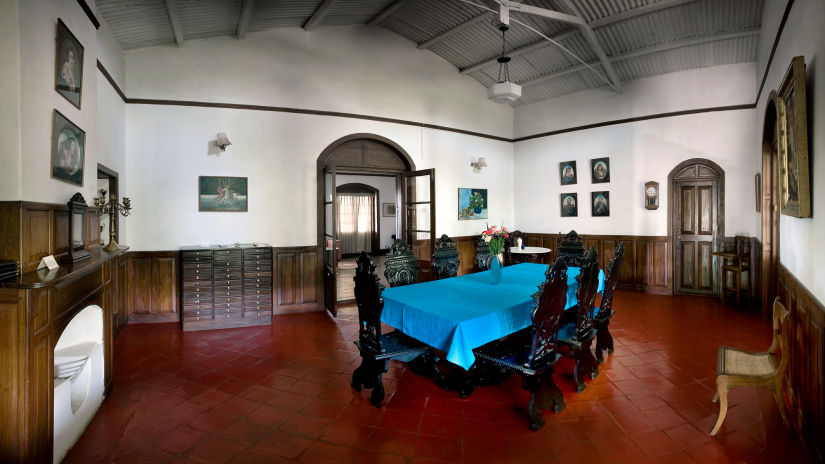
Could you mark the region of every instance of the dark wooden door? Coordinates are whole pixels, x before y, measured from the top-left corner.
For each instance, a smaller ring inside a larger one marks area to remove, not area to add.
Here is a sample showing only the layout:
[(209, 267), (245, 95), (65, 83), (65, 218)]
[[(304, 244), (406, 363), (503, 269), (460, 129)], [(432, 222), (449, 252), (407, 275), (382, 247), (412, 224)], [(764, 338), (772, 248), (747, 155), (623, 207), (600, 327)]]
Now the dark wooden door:
[(715, 170), (707, 166), (697, 164), (683, 168), (674, 176), (671, 193), (673, 197), (673, 233), (675, 257), (674, 268), (674, 292), (705, 295), (717, 295), (719, 290), (716, 266), (711, 254), (717, 247), (722, 215), (720, 196), (720, 176)]
[(324, 303), (326, 308), (333, 316), (337, 316), (337, 284), (336, 280), (338, 255), (336, 197), (336, 168), (333, 164), (324, 168), (324, 198), (323, 229), (324, 264)]
[(418, 277), (419, 281), (431, 280), (431, 267), (435, 244), (435, 213), (436, 202), (435, 197), (435, 174), (434, 169), (428, 169), (404, 173), (405, 191), (406, 229), (405, 233), (406, 241), (411, 244), (419, 266), (419, 272)]

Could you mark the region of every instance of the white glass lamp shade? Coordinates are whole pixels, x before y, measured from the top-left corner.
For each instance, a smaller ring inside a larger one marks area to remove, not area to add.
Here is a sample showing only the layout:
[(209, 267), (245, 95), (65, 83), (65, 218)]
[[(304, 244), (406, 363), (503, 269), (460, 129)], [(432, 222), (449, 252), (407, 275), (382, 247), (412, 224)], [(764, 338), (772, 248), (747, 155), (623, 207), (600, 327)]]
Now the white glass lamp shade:
[(216, 145), (220, 147), (222, 149), (220, 150), (225, 150), (226, 146), (232, 145), (225, 133), (218, 133), (217, 136)]

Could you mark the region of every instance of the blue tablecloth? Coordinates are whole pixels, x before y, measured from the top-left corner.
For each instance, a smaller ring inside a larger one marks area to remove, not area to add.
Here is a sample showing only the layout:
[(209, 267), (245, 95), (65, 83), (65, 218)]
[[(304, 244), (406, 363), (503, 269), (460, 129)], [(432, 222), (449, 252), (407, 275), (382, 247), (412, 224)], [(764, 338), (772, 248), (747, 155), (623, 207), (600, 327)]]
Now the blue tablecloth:
[[(524, 263), (503, 268), (501, 282), (496, 285), (491, 284), (489, 271), (482, 272), (441, 280), (385, 289), (383, 293), (384, 305), (381, 320), (415, 338), (447, 353), (447, 360), (468, 370), (475, 360), (471, 350), (531, 325), (530, 311), (538, 285), (545, 280), (546, 264)], [(577, 284), (575, 278), (581, 271), (576, 267), (568, 267), (567, 309), (575, 305)], [(598, 291), (603, 291), (604, 273), (600, 269)]]

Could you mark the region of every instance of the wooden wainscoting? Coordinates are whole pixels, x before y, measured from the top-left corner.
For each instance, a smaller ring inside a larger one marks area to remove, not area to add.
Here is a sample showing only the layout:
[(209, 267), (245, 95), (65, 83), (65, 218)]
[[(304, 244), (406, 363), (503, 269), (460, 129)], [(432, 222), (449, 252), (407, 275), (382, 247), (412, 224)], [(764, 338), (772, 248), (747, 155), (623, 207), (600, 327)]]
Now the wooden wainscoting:
[(281, 313), (319, 310), (323, 308), (322, 302), (323, 290), (321, 275), (322, 254), (317, 246), (304, 246), (300, 247), (281, 247), (273, 248), (273, 267), (274, 302), (273, 313)]
[(777, 274), (778, 294), (791, 314), (789, 340), (790, 361), (788, 378), (790, 387), (787, 392), (786, 401), (790, 401), (790, 419), (794, 428), (807, 444), (816, 462), (825, 462), (825, 308), (780, 262)]
[[(600, 267), (605, 269), (614, 255), (616, 246), (621, 242), (625, 242), (625, 251), (619, 283), (619, 288), (658, 294), (672, 294), (672, 265), (671, 242), (670, 237), (664, 236), (595, 235), (581, 235), (586, 249), (594, 246), (598, 254)], [(527, 233), (526, 246), (536, 246), (549, 248), (553, 251), (544, 257), (544, 264), (552, 263), (556, 259), (557, 240), (564, 234)]]
[(140, 251), (127, 253), (129, 261), (126, 267), (129, 284), (129, 295), (128, 318), (129, 322), (174, 322), (179, 320), (179, 299), (178, 295), (179, 277), (179, 251)]
[(452, 237), (453, 240), (459, 253), (459, 262), (458, 275), (463, 275), (471, 273), (478, 272), (479, 268), (476, 259), (476, 253), (479, 235), (474, 235), (472, 236), (466, 236)]

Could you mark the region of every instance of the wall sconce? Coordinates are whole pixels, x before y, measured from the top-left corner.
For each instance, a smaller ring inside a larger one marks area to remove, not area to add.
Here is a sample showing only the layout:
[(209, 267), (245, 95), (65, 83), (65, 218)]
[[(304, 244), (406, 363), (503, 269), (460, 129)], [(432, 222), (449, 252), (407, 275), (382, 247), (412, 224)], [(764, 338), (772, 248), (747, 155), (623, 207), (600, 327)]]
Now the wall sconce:
[(473, 162), (471, 161), (470, 165), (475, 169), (477, 170), (481, 170), (481, 168), (486, 167), (488, 166), (485, 157), (480, 157), (477, 161)]
[(217, 136), (216, 144), (223, 152), (227, 146), (231, 145), (231, 143), (225, 133), (218, 133)]

